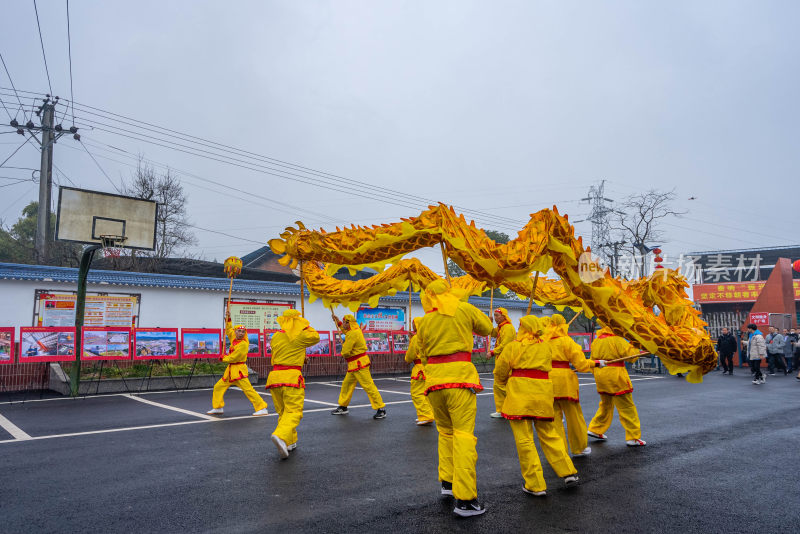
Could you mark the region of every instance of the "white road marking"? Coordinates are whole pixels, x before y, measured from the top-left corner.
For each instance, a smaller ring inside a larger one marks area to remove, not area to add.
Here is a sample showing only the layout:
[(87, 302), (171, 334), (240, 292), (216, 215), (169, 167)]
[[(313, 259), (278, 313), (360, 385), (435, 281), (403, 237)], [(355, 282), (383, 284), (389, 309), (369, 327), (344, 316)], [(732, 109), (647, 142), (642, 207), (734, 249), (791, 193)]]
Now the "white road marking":
[(199, 413), (165, 404), (153, 401), (128, 394), (122, 396), (133, 400), (165, 409), (208, 420), (217, 420), (219, 418), (208, 415)]
[(15, 440), (30, 440), (31, 436), (18, 427), (13, 423), (2, 415), (0, 413), (0, 426), (6, 431), (13, 436)]
[(333, 403), (321, 401), (314, 400), (306, 398), (305, 397), (304, 402), (309, 402), (314, 403), (321, 404), (334, 407), (338, 407), (338, 403)]

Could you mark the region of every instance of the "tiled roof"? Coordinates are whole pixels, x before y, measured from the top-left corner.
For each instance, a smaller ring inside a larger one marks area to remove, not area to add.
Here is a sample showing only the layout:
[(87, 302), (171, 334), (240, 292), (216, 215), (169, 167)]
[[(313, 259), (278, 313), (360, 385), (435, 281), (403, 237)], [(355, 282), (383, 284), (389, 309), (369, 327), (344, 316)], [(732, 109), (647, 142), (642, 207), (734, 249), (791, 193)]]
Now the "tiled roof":
[[(142, 287), (156, 287), (216, 291), (227, 291), (229, 287), (229, 279), (167, 274), (101, 270), (89, 270), (87, 281), (91, 284)], [(0, 280), (25, 280), (29, 281), (77, 283), (78, 269), (74, 268), (39, 265), (0, 263)], [(234, 289), (241, 292), (300, 296), (300, 285), (295, 283), (249, 280), (234, 280)], [(496, 298), (494, 304), (513, 309), (526, 309), (527, 301)], [(395, 295), (380, 298), (380, 304), (403, 304), (408, 302), (408, 292), (399, 292)], [(480, 307), (489, 306), (490, 299), (486, 297), (470, 297), (470, 303)], [(418, 294), (412, 293), (412, 302), (419, 303)], [(534, 309), (542, 308), (534, 304)]]

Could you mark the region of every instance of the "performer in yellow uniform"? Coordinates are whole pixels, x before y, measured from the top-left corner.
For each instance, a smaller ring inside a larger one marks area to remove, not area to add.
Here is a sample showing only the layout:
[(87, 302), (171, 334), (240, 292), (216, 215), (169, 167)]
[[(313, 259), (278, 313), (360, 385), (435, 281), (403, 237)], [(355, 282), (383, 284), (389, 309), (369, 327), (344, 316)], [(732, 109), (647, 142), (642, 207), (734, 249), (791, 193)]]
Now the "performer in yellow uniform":
[(309, 324), (308, 320), (300, 316), (300, 311), (293, 309), (289, 309), (276, 319), (282, 329), (272, 335), (271, 340), (273, 367), (267, 378), (266, 389), (270, 391), (276, 411), (279, 415), (278, 424), (270, 438), (283, 459), (288, 458), (290, 452), (297, 447), (297, 434), (296, 429), (303, 416), (305, 382), (301, 372), (306, 358), (306, 348), (314, 345), (319, 342), (320, 336)]
[(416, 424), (419, 426), (428, 425), (434, 422), (434, 417), (433, 410), (428, 399), (425, 394), (426, 386), (424, 367), (420, 358), (419, 351), (419, 338), (415, 335), (420, 318), (413, 318), (414, 329), (405, 355), (405, 362), (414, 364), (411, 373), (411, 382), (410, 389), (412, 400), (416, 410), (417, 415)]
[(567, 487), (578, 483), (577, 471), (567, 453), (564, 441), (559, 434), (554, 421), (553, 400), (553, 385), (548, 375), (551, 370), (551, 347), (541, 339), (545, 334), (543, 324), (537, 317), (529, 315), (520, 319), (520, 328), (516, 340), (506, 347), (506, 357), (497, 362), (495, 373), (502, 385), (506, 385), (507, 395), (502, 408), (503, 417), (509, 420), (516, 443), (524, 483), (523, 492), (538, 496), (545, 495), (546, 485), (540, 460), (534, 444), (533, 431), (534, 426), (542, 449), (550, 465), (559, 477), (563, 477)]
[[(579, 400), (579, 383), (575, 371), (571, 370), (570, 363), (577, 372), (589, 373), (597, 364), (592, 360), (586, 358), (581, 348), (568, 334), (568, 327), (562, 315), (551, 315), (551, 323), (550, 334), (544, 342), (550, 347), (552, 354), (552, 369), (550, 373), (550, 378), (553, 384), (554, 396), (554, 419), (556, 423), (556, 427), (565, 443), (569, 445), (573, 456), (584, 456), (591, 453), (591, 449), (588, 444), (586, 423)], [(563, 420), (566, 420), (567, 431), (565, 436)]]
[(222, 378), (214, 385), (212, 396), (212, 408), (206, 414), (224, 414), (224, 394), (231, 385), (237, 385), (244, 393), (254, 406), (254, 416), (268, 415), (267, 405), (261, 397), (253, 388), (248, 378), (248, 367), (246, 363), (249, 346), (246, 329), (243, 325), (232, 326), (229, 312), (226, 317), (226, 333), (230, 346), (227, 354), (222, 357), (221, 361), (229, 363)]
[(488, 317), (474, 306), (460, 300), (464, 292), (451, 288), (442, 280), (436, 280), (428, 285), (421, 297), (426, 314), (419, 323), (420, 358), (425, 366), (426, 384), (426, 393), (433, 409), (438, 432), (439, 478), (442, 484), (441, 494), (454, 496), (456, 500), (454, 514), (467, 517), (484, 513), (485, 509), (477, 500), (476, 467), (477, 456), (474, 429), (477, 406), (475, 393), (482, 390), (477, 370), (471, 361), (473, 345), (473, 332), (484, 337), (492, 331), (492, 324)]
[(335, 315), (333, 317), (338, 327), (345, 337), (342, 347), (342, 355), (348, 363), (347, 373), (342, 383), (342, 387), (338, 401), (339, 406), (330, 413), (334, 415), (344, 415), (349, 413), (348, 407), (355, 389), (356, 381), (362, 387), (368, 396), (372, 407), (377, 412), (373, 415), (373, 419), (382, 419), (386, 417), (385, 405), (378, 390), (374, 383), (369, 369), (370, 359), (366, 352), (366, 343), (363, 333), (355, 319), (352, 315), (345, 315), (341, 322)]
[[(494, 319), (498, 326), (492, 330), (491, 336), (497, 339), (495, 347), (490, 354), (496, 358), (495, 363), (495, 369), (499, 360), (502, 356), (506, 346), (516, 338), (516, 331), (509, 318), (507, 309), (500, 307), (493, 311)], [(506, 395), (504, 386), (498, 385), (496, 376), (493, 386), (493, 394), (496, 411), (489, 415), (494, 418), (502, 418), (501, 409)]]
[[(641, 439), (641, 428), (637, 410), (632, 398), (633, 388), (624, 362), (613, 362), (601, 369), (595, 368), (594, 373), (597, 390), (600, 395), (599, 407), (588, 428), (588, 436), (604, 441), (608, 438), (605, 433), (612, 422), (614, 406), (616, 407), (620, 421), (626, 432), (626, 445), (631, 446), (643, 446), (647, 443)], [(600, 330), (597, 338), (592, 342), (591, 351), (593, 360), (613, 360), (627, 356), (634, 356), (640, 352), (622, 338), (613, 334), (607, 327)]]

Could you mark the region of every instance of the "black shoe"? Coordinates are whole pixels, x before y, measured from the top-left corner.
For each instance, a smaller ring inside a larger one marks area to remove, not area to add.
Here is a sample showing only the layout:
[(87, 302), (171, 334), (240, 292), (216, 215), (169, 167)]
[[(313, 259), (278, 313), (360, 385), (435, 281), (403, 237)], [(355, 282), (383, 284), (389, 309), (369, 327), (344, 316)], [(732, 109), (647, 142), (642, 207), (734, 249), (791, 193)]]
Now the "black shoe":
[(382, 408), (377, 410), (373, 417), (373, 419), (382, 419), (386, 417), (386, 410)]
[(456, 514), (462, 517), (469, 517), (483, 514), (486, 510), (484, 506), (479, 503), (476, 498), (470, 501), (460, 500), (456, 500), (456, 504), (453, 511)]
[(330, 413), (333, 415), (345, 415), (349, 413), (348, 407), (344, 406), (338, 406), (338, 407)]
[(445, 481), (441, 481), (441, 495), (446, 495), (451, 496), (453, 495), (452, 488), (452, 482)]

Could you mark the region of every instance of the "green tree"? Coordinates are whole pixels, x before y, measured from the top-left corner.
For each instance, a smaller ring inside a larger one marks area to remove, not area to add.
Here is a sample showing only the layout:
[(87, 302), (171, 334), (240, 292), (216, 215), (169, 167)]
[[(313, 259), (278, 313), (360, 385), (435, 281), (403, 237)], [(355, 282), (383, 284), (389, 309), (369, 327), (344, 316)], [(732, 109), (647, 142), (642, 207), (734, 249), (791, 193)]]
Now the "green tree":
[[(38, 202), (33, 201), (22, 210), (22, 216), (7, 230), (0, 222), (0, 261), (15, 263), (35, 264), (35, 240), (38, 221)], [(52, 265), (78, 267), (81, 249), (79, 245), (60, 242), (51, 242), (49, 248), (49, 255), (48, 264)], [(55, 224), (56, 218), (55, 214), (51, 212), (51, 237), (55, 232)]]

